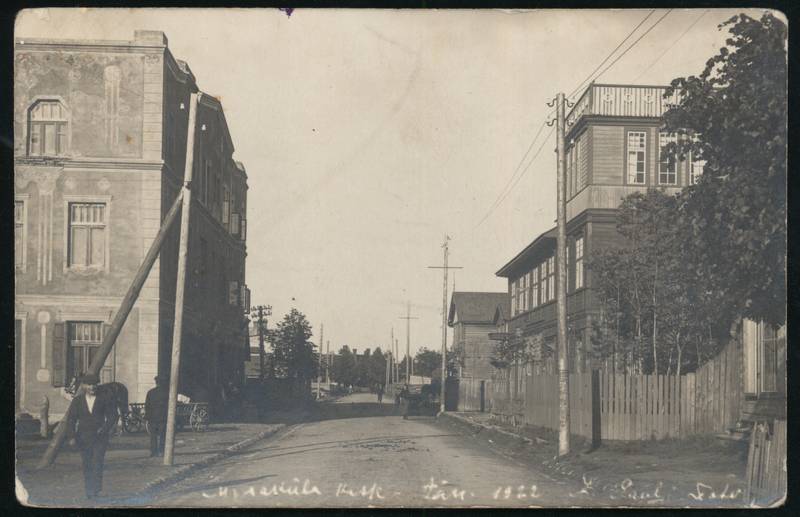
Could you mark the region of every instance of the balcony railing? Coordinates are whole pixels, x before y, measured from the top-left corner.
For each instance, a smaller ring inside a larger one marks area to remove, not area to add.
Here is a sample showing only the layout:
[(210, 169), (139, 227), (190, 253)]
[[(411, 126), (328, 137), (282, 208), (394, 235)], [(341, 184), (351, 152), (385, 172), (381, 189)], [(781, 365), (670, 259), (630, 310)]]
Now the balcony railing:
[(659, 118), (671, 107), (681, 101), (676, 91), (668, 99), (663, 98), (667, 87), (659, 86), (613, 85), (592, 84), (584, 92), (566, 118), (566, 131), (569, 132), (577, 123), (581, 117), (591, 115), (597, 116)]

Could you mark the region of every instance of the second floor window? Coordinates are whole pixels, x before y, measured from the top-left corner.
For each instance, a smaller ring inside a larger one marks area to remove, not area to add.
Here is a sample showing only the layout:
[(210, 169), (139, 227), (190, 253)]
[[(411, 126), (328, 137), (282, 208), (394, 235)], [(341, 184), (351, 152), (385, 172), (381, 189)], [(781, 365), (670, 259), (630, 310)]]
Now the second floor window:
[(644, 184), (646, 177), (646, 133), (643, 131), (630, 131), (627, 135), (627, 180), (629, 184)]
[(68, 249), (68, 266), (80, 268), (85, 267), (106, 267), (106, 203), (70, 203), (69, 208)]
[(24, 266), (25, 233), (24, 208), (24, 201), (15, 201), (14, 208), (14, 231), (15, 239), (14, 243), (15, 267), (20, 268)]
[(676, 135), (662, 132), (659, 135), (660, 158), (659, 165), (659, 184), (666, 185), (677, 185), (677, 166), (676, 159), (667, 155), (665, 151), (668, 144), (677, 142)]
[(574, 257), (575, 271), (574, 290), (582, 288), (584, 283), (583, 260), (584, 251), (583, 248), (583, 237), (578, 237), (575, 241), (575, 253)]
[(689, 166), (689, 174), (688, 181), (689, 185), (695, 185), (702, 174), (704, 169), (705, 164), (705, 160), (693, 160), (690, 153)]
[(37, 102), (30, 108), (28, 116), (28, 130), (29, 134), (28, 151), (30, 156), (57, 156), (65, 154), (67, 150), (67, 133), (68, 121), (67, 112), (63, 105), (57, 100), (42, 100)]
[(543, 280), (541, 289), (542, 291), (542, 303), (549, 302), (555, 298), (555, 257), (551, 257), (542, 265), (543, 269), (542, 272)]
[(534, 308), (539, 305), (539, 299), (540, 283), (539, 272), (540, 268), (538, 266), (532, 270), (531, 295), (531, 307)]

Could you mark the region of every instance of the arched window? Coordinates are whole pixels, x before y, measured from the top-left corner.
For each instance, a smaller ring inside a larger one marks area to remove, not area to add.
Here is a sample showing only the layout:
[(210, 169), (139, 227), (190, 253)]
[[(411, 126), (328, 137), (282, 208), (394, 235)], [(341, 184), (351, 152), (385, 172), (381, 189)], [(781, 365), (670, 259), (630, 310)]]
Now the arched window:
[(68, 126), (68, 112), (62, 103), (57, 100), (39, 100), (31, 106), (28, 116), (28, 125), (29, 141), (28, 154), (32, 156), (58, 156), (66, 153), (68, 144), (67, 134)]

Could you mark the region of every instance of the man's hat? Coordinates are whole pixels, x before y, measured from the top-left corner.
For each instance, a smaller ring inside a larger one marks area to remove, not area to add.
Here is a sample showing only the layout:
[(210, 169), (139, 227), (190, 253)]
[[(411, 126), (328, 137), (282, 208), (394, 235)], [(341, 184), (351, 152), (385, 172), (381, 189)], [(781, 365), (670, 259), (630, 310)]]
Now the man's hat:
[(99, 384), (99, 378), (97, 375), (93, 374), (85, 374), (80, 377), (79, 380), (81, 384), (85, 384), (89, 385), (96, 384), (94, 385)]

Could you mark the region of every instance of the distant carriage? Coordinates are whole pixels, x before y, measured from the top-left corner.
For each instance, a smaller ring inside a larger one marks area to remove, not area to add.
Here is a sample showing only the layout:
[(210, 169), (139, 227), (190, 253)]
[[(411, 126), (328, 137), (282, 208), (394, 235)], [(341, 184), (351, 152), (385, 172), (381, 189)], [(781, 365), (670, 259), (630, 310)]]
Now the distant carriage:
[[(177, 430), (181, 430), (187, 426), (195, 432), (202, 432), (206, 431), (210, 423), (208, 403), (198, 402), (178, 402), (176, 409), (176, 424)], [(150, 431), (146, 416), (144, 403), (130, 403), (130, 411), (127, 418), (123, 420), (123, 426), (126, 432), (131, 433), (136, 433), (144, 430), (149, 433)]]

